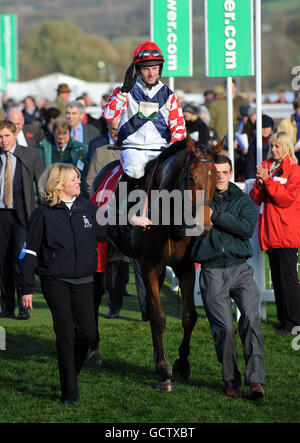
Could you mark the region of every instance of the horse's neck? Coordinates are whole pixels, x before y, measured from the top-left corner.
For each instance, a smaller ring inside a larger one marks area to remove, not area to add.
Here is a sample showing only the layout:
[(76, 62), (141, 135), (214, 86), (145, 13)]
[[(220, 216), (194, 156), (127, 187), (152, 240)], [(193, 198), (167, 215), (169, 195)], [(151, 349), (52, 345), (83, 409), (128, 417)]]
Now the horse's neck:
[(180, 151), (168, 159), (161, 165), (158, 180), (160, 189), (175, 189), (180, 187), (180, 180), (182, 179), (185, 167), (187, 153), (186, 149), (182, 151)]

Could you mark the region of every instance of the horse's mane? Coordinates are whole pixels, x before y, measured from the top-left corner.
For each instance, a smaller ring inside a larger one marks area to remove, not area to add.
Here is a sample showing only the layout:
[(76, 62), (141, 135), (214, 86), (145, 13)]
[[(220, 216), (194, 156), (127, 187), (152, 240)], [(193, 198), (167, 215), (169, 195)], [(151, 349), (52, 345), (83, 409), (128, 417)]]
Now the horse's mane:
[[(174, 143), (159, 154), (159, 156), (149, 161), (146, 165), (145, 170), (145, 174), (153, 167), (156, 162), (158, 166), (172, 156), (176, 154), (181, 151), (185, 150), (187, 146), (187, 141), (188, 140), (184, 139)], [(196, 142), (195, 146), (200, 148), (203, 150), (205, 149), (207, 154), (212, 155), (214, 160), (215, 162), (216, 160), (218, 155), (214, 150), (214, 149), (203, 146), (205, 145), (197, 144)]]
[(160, 153), (159, 156), (149, 161), (146, 165), (145, 170), (145, 174), (152, 168), (155, 163), (161, 164), (172, 156), (185, 149), (186, 149), (186, 139), (182, 139), (184, 140), (177, 141)]

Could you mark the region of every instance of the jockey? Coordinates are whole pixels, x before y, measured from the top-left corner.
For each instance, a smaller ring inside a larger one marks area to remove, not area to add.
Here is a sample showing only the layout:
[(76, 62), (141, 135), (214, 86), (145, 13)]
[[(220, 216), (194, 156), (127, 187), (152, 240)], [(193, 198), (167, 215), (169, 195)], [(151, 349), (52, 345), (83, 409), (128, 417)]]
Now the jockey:
[(134, 52), (133, 60), (125, 75), (123, 86), (114, 90), (103, 110), (102, 115), (107, 121), (111, 121), (120, 116), (117, 145), (121, 148), (120, 160), (124, 171), (123, 178), (129, 183), (143, 177), (146, 163), (157, 156), (165, 148), (176, 141), (183, 140), (186, 136), (185, 121), (180, 103), (174, 92), (158, 79), (161, 76), (164, 60), (161, 50), (155, 43), (146, 41), (139, 44)]

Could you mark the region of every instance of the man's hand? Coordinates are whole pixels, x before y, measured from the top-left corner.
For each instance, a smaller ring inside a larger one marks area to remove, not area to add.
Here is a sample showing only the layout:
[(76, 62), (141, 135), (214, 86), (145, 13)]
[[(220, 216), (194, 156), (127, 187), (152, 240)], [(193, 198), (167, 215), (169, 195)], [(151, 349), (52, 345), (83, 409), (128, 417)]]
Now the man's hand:
[(136, 81), (137, 76), (135, 68), (135, 65), (132, 63), (127, 70), (124, 80), (123, 85), (121, 89), (122, 92), (126, 92), (127, 93), (131, 90), (134, 85)]
[(22, 305), (25, 307), (31, 309), (29, 310), (33, 310), (32, 300), (33, 298), (33, 294), (27, 294), (22, 296)]
[(148, 218), (144, 216), (138, 216), (134, 215), (131, 219), (131, 221), (134, 225), (142, 227), (144, 230), (149, 229), (152, 224), (151, 220)]

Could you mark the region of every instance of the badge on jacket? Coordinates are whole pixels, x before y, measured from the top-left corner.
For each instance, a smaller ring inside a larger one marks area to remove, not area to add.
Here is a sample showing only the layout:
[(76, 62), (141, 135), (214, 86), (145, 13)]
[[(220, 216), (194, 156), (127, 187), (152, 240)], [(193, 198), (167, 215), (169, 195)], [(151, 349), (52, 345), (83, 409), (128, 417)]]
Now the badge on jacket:
[(142, 100), (139, 104), (138, 117), (142, 119), (151, 120), (157, 120), (158, 118), (159, 107), (159, 103), (147, 102), (142, 102)]

